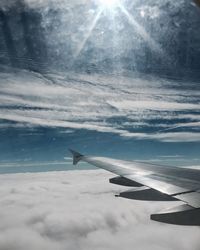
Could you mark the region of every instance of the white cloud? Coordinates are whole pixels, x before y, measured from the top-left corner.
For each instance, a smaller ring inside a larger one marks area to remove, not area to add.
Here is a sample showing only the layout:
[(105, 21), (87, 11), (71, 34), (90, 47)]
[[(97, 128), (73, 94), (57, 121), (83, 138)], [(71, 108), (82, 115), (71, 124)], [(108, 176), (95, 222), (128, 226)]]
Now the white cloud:
[(91, 170), (89, 171), (75, 171), (29, 174), (0, 175), (1, 184), (0, 197), (1, 204), (0, 209), (1, 224), (0, 225), (0, 249), (5, 250), (23, 250), (27, 249), (34, 250), (52, 250), (91, 250), (95, 249), (104, 250), (120, 250), (122, 246), (127, 250), (135, 249), (136, 250), (156, 249), (161, 250), (186, 250), (190, 249), (195, 250), (199, 250), (199, 229), (196, 227), (184, 227), (162, 224), (154, 222), (149, 219), (150, 214), (158, 211), (167, 206), (173, 206), (177, 203), (157, 203), (141, 202), (118, 198), (113, 195), (125, 189), (108, 183), (108, 178), (114, 176), (101, 170)]
[(185, 166), (185, 168), (188, 168), (200, 170), (200, 166), (198, 165), (190, 166), (192, 165), (188, 166)]
[[(176, 83), (165, 80), (157, 79), (149, 79), (133, 77), (120, 77), (110, 76), (76, 74), (50, 74), (45, 76), (38, 74), (24, 71), (20, 71), (16, 73), (1, 73), (1, 80), (0, 85), (1, 89), (0, 102), (0, 118), (6, 120), (37, 126), (59, 127), (73, 129), (85, 129), (118, 134), (125, 137), (131, 137), (141, 139), (151, 139), (174, 142), (179, 141), (199, 141), (199, 129), (200, 125), (198, 112), (194, 115), (193, 111), (199, 111), (199, 105), (197, 101), (199, 97), (198, 93), (192, 90), (176, 89)], [(149, 127), (158, 128), (157, 133), (145, 133), (145, 128)], [(171, 132), (166, 133), (166, 130), (181, 128), (181, 131)], [(187, 122), (173, 122), (173, 119), (187, 119)], [(162, 120), (162, 122), (158, 122), (150, 123), (151, 119), (158, 120)], [(142, 132), (138, 133), (137, 128), (143, 128)], [(190, 127), (194, 131), (187, 131)], [(159, 131), (163, 126), (165, 130)], [(112, 122), (113, 117), (116, 121)]]
[(146, 139), (148, 139), (148, 138), (160, 140), (166, 142), (192, 142), (190, 141), (196, 142), (200, 141), (200, 133), (186, 132), (173, 132), (169, 133), (169, 132), (167, 133), (161, 133), (150, 135), (146, 135)]
[[(62, 165), (66, 166), (67, 165), (71, 165), (71, 158), (67, 157), (65, 157), (65, 161), (59, 161), (45, 162), (27, 162), (25, 161), (24, 163), (20, 162), (19, 163), (15, 162), (6, 162), (0, 163), (0, 168), (3, 167), (9, 168), (10, 167), (30, 167), (45, 166), (58, 165)], [(30, 159), (28, 160), (30, 161)]]
[(163, 110), (165, 111), (170, 110), (174, 111), (185, 110), (190, 110), (199, 109), (199, 104), (181, 103), (173, 102), (169, 102), (157, 100), (149, 100), (145, 101), (143, 100), (135, 101), (131, 100), (127, 101), (128, 100), (124, 100), (120, 102), (113, 101), (108, 103), (120, 110), (140, 109), (151, 110)]

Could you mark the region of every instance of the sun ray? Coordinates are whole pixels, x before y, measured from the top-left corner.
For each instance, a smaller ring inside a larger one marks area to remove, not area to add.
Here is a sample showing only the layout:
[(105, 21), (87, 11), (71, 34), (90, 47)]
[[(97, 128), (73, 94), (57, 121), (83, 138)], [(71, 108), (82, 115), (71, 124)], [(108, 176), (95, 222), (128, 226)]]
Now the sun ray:
[(134, 28), (139, 35), (147, 42), (151, 49), (152, 49), (156, 51), (162, 55), (162, 56), (166, 56), (165, 52), (163, 50), (160, 45), (156, 42), (152, 38), (147, 32), (134, 18), (125, 8), (123, 5), (119, 4), (119, 7), (123, 13), (124, 13), (127, 18), (129, 22)]
[(85, 45), (90, 37), (94, 29), (95, 28), (98, 21), (102, 13), (103, 9), (101, 8), (98, 12), (93, 21), (91, 25), (88, 30), (88, 31), (85, 35), (84, 39), (83, 40), (79, 45), (74, 55), (74, 60), (78, 57), (85, 46)]

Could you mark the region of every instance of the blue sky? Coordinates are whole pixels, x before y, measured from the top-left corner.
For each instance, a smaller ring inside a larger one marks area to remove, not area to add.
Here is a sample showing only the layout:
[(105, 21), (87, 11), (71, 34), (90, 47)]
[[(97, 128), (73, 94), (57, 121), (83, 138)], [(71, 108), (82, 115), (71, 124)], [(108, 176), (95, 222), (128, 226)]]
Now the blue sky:
[[(200, 146), (200, 131), (199, 42), (199, 10), (193, 1), (189, 2), (183, 0), (178, 2), (153, 0), (148, 1), (112, 1), (113, 5), (107, 6), (103, 0), (89, 1), (80, 0), (74, 1), (61, 1), (59, 6), (57, 1), (27, 1), (21, 2), (16, 0), (11, 2), (2, 1), (0, 5), (1, 16), (0, 45), (0, 173), (72, 169), (69, 157), (68, 148), (76, 149), (83, 153), (132, 160), (148, 161), (173, 165), (196, 166), (200, 164), (199, 150)], [(89, 168), (86, 164), (81, 168)], [(18, 11), (13, 15), (14, 8)]]
[(1, 97), (0, 106), (1, 128), (0, 132), (1, 168), (3, 172), (19, 171), (39, 171), (71, 169), (71, 160), (63, 157), (71, 157), (67, 148), (73, 148), (87, 154), (98, 155), (134, 160), (145, 160), (165, 164), (190, 166), (199, 164), (200, 130), (199, 132), (200, 119), (198, 82), (190, 82), (182, 80), (172, 80), (138, 74), (125, 76), (102, 75), (72, 74), (57, 73), (44, 76), (36, 73), (21, 70), (14, 73), (1, 73)]

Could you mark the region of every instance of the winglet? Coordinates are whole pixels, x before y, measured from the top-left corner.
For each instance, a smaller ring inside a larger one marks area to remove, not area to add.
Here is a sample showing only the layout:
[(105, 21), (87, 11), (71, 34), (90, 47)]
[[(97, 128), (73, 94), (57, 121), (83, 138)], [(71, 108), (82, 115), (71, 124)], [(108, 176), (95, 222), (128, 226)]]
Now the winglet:
[(83, 156), (83, 155), (78, 152), (75, 151), (71, 149), (68, 150), (72, 153), (73, 157), (73, 165), (75, 165), (80, 161)]

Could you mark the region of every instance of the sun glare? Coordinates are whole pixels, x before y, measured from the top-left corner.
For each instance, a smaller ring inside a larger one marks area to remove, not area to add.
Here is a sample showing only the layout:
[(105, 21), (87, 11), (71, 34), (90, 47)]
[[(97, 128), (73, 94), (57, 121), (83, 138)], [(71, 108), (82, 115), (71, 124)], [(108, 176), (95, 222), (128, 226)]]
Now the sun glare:
[(119, 2), (119, 0), (99, 0), (99, 2), (102, 6), (103, 8), (112, 9), (113, 9), (118, 6)]

